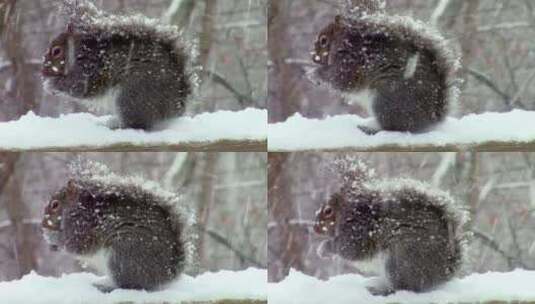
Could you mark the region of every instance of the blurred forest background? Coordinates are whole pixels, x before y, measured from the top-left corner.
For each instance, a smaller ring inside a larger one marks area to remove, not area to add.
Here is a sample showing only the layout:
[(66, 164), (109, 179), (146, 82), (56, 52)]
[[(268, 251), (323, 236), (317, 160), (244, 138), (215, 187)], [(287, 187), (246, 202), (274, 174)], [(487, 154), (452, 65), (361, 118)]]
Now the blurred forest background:
[(68, 164), (80, 156), (86, 159), (102, 162), (118, 174), (140, 175), (147, 179), (159, 182), (165, 189), (182, 193), (184, 201), (197, 210), (198, 224), (208, 232), (200, 233), (199, 248), (200, 272), (224, 269), (239, 270), (250, 267), (265, 268), (267, 264), (266, 250), (267, 200), (267, 158), (266, 153), (51, 153), (0, 153), (0, 281), (17, 279), (33, 270), (40, 274), (57, 276), (63, 273), (83, 270), (74, 258), (64, 253), (50, 251), (42, 236), (40, 226), (45, 205), (55, 191), (64, 186), (68, 178)]
[[(198, 38), (200, 49), (199, 62), (208, 73), (202, 74), (198, 96), (191, 97), (187, 110), (190, 114), (219, 110), (237, 110), (249, 107), (265, 108), (267, 96), (266, 4), (264, 0), (94, 0), (98, 7), (112, 13), (140, 13), (178, 26), (186, 32), (188, 37)], [(60, 0), (0, 0), (0, 121), (14, 120), (31, 110), (42, 116), (57, 117), (60, 113), (87, 112), (87, 108), (64, 97), (52, 96), (43, 92), (40, 73), (42, 60), (50, 41), (65, 29), (66, 18), (59, 13)]]
[[(535, 55), (534, 49), (535, 25), (535, 0), (386, 0), (388, 14), (408, 15), (436, 26), (461, 56), (463, 68), (460, 75), (464, 82), (457, 112), (453, 116), (492, 111), (505, 112), (515, 109), (535, 110)], [(347, 0), (272, 0), (269, 5), (268, 16), (269, 62), (269, 119), (271, 123), (284, 121), (298, 111), (305, 117), (320, 118), (331, 115), (352, 113), (363, 116), (367, 113), (358, 104), (348, 105), (342, 97), (322, 87), (318, 87), (308, 80), (305, 74), (313, 65), (310, 55), (318, 32), (331, 21), (340, 10), (340, 3)]]
[[(470, 211), (474, 236), (470, 244), (465, 273), (495, 271), (509, 271), (519, 268), (535, 270), (535, 153), (377, 153), (354, 153), (374, 168), (379, 178), (407, 177), (428, 182), (443, 190), (449, 191), (456, 199)], [(270, 282), (277, 282), (285, 278), (291, 268), (321, 278), (349, 272), (359, 272), (354, 266), (339, 259), (332, 260), (319, 258), (316, 252), (320, 240), (314, 235), (312, 228), (316, 210), (337, 190), (337, 176), (327, 169), (337, 154), (317, 153), (276, 154), (270, 152), (268, 175), (269, 216), (268, 231), (268, 272)]]

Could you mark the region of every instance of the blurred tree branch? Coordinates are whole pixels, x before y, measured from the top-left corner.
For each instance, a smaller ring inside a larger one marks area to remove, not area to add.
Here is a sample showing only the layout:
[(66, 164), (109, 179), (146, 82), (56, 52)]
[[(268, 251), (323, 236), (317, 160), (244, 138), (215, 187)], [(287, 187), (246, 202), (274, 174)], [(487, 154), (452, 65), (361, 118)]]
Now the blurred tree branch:
[(482, 72), (476, 70), (469, 67), (465, 67), (464, 69), (466, 73), (472, 76), (481, 83), (485, 85), (502, 98), (503, 101), (506, 106), (509, 107), (511, 106), (510, 101), (510, 96), (498, 87), (498, 85), (494, 82), (486, 75)]
[(0, 155), (0, 194), (4, 193), (5, 188), (13, 174), (14, 174), (15, 166), (21, 155), (20, 153), (16, 153), (2, 152)]
[(282, 121), (299, 111), (298, 101), (302, 100), (302, 91), (300, 86), (296, 84), (296, 80), (302, 77), (295, 68), (291, 65), (286, 64), (286, 60), (290, 57), (290, 49), (289, 44), (293, 39), (289, 33), (290, 17), (290, 9), (291, 1), (285, 0), (269, 1), (268, 32), (268, 49), (269, 57), (272, 63), (271, 77), (277, 81), (269, 81), (269, 93), (271, 102), (269, 117), (270, 122)]
[(32, 225), (27, 225), (24, 219), (29, 213), (28, 208), (23, 199), (20, 178), (16, 178), (17, 172), (23, 172), (23, 170), (16, 170), (15, 167), (21, 163), (17, 162), (22, 158), (22, 155), (17, 153), (2, 153), (0, 156), (0, 162), (5, 168), (0, 176), (0, 191), (3, 195), (5, 204), (5, 209), (13, 228), (12, 236), (14, 240), (15, 246), (13, 246), (16, 262), (19, 268), (17, 274), (19, 278), (35, 269), (37, 265), (36, 254), (36, 248), (33, 241), (35, 235), (32, 229)]
[(162, 19), (166, 22), (177, 25), (180, 29), (186, 28), (190, 22), (192, 14), (196, 4), (196, 0), (171, 0), (169, 7), (165, 13), (163, 14)]
[[(199, 226), (205, 229), (208, 226), (211, 208), (212, 209), (215, 198), (216, 171), (219, 155), (216, 153), (205, 153), (203, 159), (203, 165), (201, 181), (201, 191), (199, 200), (198, 221)], [(206, 243), (203, 235), (201, 235), (198, 240), (199, 244), (198, 251), (201, 263), (205, 260), (205, 249)]]
[[(35, 72), (38, 72), (41, 68), (42, 64), (40, 60), (35, 59), (33, 60), (27, 61), (23, 63), (27, 68), (27, 69), (31, 69)], [(14, 67), (13, 66), (11, 63), (5, 63), (0, 65), (0, 73), (1, 73)]]
[(19, 103), (19, 109), (17, 114), (23, 114), (29, 111), (37, 108), (35, 87), (36, 83), (33, 78), (33, 71), (29, 67), (27, 63), (27, 52), (24, 46), (22, 29), (24, 20), (23, 15), (18, 11), (17, 0), (6, 0), (0, 7), (0, 20), (4, 21), (0, 23), (0, 38), (1, 44), (11, 64), (15, 82), (15, 93), (16, 99)]
[(235, 245), (234, 247), (230, 241), (216, 232), (209, 229), (204, 229), (204, 232), (214, 239), (217, 242), (228, 248), (231, 251), (239, 258), (242, 263), (246, 261), (255, 266), (261, 268), (265, 268), (265, 266), (254, 258), (245, 254), (235, 247)]
[(269, 199), (268, 203), (269, 217), (271, 223), (269, 237), (273, 237), (273, 241), (268, 243), (268, 262), (268, 273), (270, 282), (278, 282), (288, 275), (290, 269), (295, 269), (301, 271), (305, 270), (305, 263), (302, 253), (305, 252), (306, 242), (302, 235), (308, 231), (308, 226), (296, 225), (292, 224), (293, 220), (297, 218), (296, 211), (297, 206), (292, 203), (292, 186), (294, 182), (285, 169), (291, 161), (291, 156), (286, 153), (270, 153), (268, 156), (269, 161), (268, 170), (268, 195)]
[(199, 54), (201, 67), (207, 68), (207, 64), (210, 53), (213, 43), (213, 35), (215, 31), (214, 23), (216, 16), (217, 2), (214, 0), (204, 0), (205, 6), (204, 12), (202, 16), (202, 22), (201, 20), (202, 28), (202, 32), (200, 36), (200, 56)]
[(214, 71), (202, 70), (201, 73), (207, 78), (220, 85), (232, 93), (240, 105), (243, 107), (254, 104), (254, 101), (252, 97), (241, 93), (236, 89), (221, 75)]
[(472, 230), (474, 237), (478, 238), (484, 245), (496, 252), (506, 260), (509, 269), (512, 270), (518, 265), (522, 266), (522, 267), (527, 269), (527, 265), (526, 265), (521, 261), (505, 252), (496, 241), (482, 232), (476, 230)]

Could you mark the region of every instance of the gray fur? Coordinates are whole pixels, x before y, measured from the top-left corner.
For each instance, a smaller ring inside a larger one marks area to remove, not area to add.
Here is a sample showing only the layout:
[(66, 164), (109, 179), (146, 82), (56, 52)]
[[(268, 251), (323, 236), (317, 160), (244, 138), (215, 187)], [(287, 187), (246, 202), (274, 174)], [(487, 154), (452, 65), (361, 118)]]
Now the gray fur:
[[(114, 97), (115, 109), (120, 121), (120, 127), (135, 128), (150, 130), (165, 120), (180, 116), (184, 113), (188, 95), (192, 92), (192, 87), (190, 71), (189, 45), (184, 41), (176, 28), (163, 26), (147, 22), (142, 16), (116, 16), (102, 13), (91, 4), (85, 1), (80, 3), (67, 1), (67, 7), (72, 14), (67, 29), (52, 41), (50, 49), (45, 58), (43, 74), (48, 83), (47, 85), (52, 91), (66, 94), (77, 99), (99, 102), (95, 99), (104, 98), (112, 90), (119, 92)], [(65, 54), (74, 54), (54, 59), (52, 52), (54, 46), (65, 47)], [(56, 73), (59, 69), (63, 73)]]
[[(321, 255), (335, 254), (352, 261), (365, 261), (380, 255), (386, 256), (385, 265), (386, 277), (382, 280), (386, 283), (369, 288), (372, 293), (378, 295), (386, 295), (399, 290), (408, 290), (416, 292), (425, 292), (437, 287), (453, 278), (461, 268), (463, 260), (463, 242), (465, 235), (462, 228), (466, 220), (466, 213), (457, 207), (449, 194), (429, 187), (425, 184), (410, 180), (398, 180), (384, 181), (370, 179), (363, 183), (361, 179), (354, 183), (346, 178), (339, 192), (335, 193), (325, 205), (317, 212), (315, 230), (327, 238), (322, 245)], [(325, 208), (332, 208), (334, 216), (326, 217)], [(355, 176), (362, 176), (362, 166), (358, 166)]]
[[(347, 94), (355, 93), (365, 90), (373, 90), (375, 94), (371, 109), (382, 130), (396, 131), (425, 132), (444, 120), (452, 103), (456, 102), (458, 91), (454, 74), (458, 67), (444, 39), (436, 32), (429, 30), (426, 25), (405, 17), (377, 14), (350, 18), (337, 16), (335, 21), (321, 31), (316, 42), (316, 51), (313, 56), (314, 61), (320, 64), (315, 73), (315, 78), (341, 92)], [(380, 131), (362, 127), (366, 133), (374, 133)]]
[[(98, 286), (102, 290), (109, 291), (115, 288), (140, 289), (150, 290), (159, 289), (180, 275), (184, 268), (185, 252), (183, 237), (183, 219), (165, 202), (161, 202), (159, 197), (136, 187), (113, 186), (91, 180), (71, 180), (68, 184), (54, 195), (46, 209), (43, 227), (45, 234), (53, 236), (46, 239), (53, 245), (79, 257), (89, 257), (104, 249), (110, 253), (107, 263), (113, 286)], [(56, 200), (60, 207), (53, 210), (51, 204)]]

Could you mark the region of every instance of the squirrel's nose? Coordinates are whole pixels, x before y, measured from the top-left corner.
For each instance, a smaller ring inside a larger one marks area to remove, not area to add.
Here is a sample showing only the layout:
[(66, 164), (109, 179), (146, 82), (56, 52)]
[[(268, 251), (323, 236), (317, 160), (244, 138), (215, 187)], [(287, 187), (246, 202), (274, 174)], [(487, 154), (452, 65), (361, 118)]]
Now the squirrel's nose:
[(315, 52), (312, 52), (311, 55), (312, 56), (312, 60), (314, 63), (321, 64), (322, 60), (321, 56)]
[(315, 233), (320, 234), (324, 234), (323, 225), (322, 226), (318, 220), (317, 223), (316, 221), (313, 227)]
[(51, 77), (55, 76), (59, 76), (62, 75), (63, 71), (63, 69), (55, 65), (51, 62), (49, 61), (45, 61), (43, 64), (41, 71), (42, 75), (45, 76)]
[(321, 54), (315, 51), (314, 51), (310, 53), (312, 58), (312, 60), (314, 63), (323, 65), (327, 64), (329, 59), (328, 52), (323, 52), (325, 53)]
[(53, 222), (49, 217), (48, 215), (45, 215), (41, 223), (42, 228), (52, 229), (56, 228), (53, 226), (55, 226)]

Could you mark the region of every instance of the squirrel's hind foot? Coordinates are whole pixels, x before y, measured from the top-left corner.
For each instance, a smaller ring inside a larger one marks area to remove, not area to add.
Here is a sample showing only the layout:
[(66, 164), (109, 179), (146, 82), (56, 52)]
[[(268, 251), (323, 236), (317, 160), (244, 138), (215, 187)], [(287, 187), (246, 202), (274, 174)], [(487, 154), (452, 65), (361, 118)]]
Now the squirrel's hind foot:
[(381, 131), (382, 129), (380, 125), (376, 119), (371, 119), (357, 126), (361, 131), (368, 135), (374, 135)]
[(393, 294), (395, 291), (393, 289), (386, 287), (368, 286), (367, 289), (372, 295), (377, 296), (387, 296)]
[(104, 293), (109, 293), (118, 288), (116, 286), (110, 279), (111, 278), (106, 278), (99, 280), (91, 285), (95, 287)]
[(114, 116), (103, 122), (98, 124), (113, 130), (124, 129), (125, 127), (119, 117), (115, 116)]
[(114, 115), (107, 123), (107, 127), (112, 130), (116, 130), (123, 129), (127, 128), (127, 127), (124, 123), (119, 117), (115, 116)]
[(367, 135), (371, 135), (369, 136), (375, 135), (382, 130), (374, 128), (372, 127), (359, 125), (358, 128)]
[(116, 289), (116, 287), (111, 285), (98, 283), (91, 284), (102, 292), (105, 293), (109, 293)]

